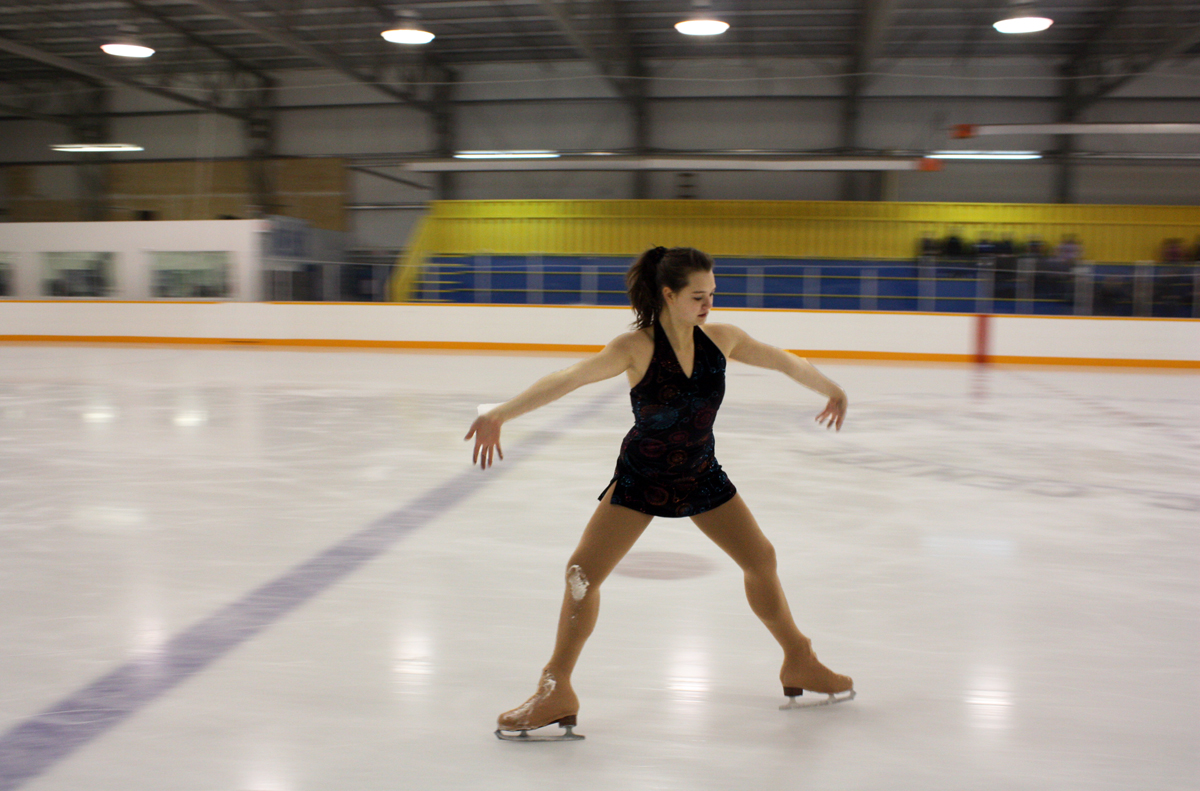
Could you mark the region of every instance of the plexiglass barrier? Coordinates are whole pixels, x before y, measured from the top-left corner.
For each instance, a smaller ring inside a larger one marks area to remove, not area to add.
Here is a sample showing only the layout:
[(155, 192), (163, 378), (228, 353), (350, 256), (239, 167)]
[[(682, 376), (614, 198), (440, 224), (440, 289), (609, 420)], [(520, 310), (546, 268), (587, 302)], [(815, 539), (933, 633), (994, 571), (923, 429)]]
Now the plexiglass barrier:
[[(1200, 318), (1200, 265), (1070, 263), (1054, 258), (991, 256), (972, 260), (947, 260), (929, 257), (905, 261), (778, 261), (746, 259), (716, 260), (717, 306), (741, 308), (954, 312), (999, 314), (1144, 316)], [(601, 305), (626, 305), (624, 277), (629, 260), (608, 257), (546, 256), (497, 256), (483, 254), (466, 257), (434, 257), (417, 280), (414, 300), (427, 302)]]
[(264, 261), (263, 282), (264, 301), (297, 301), (382, 302), (388, 299), (388, 284), (396, 265), (391, 262), (349, 262), (282, 259), (269, 259)]

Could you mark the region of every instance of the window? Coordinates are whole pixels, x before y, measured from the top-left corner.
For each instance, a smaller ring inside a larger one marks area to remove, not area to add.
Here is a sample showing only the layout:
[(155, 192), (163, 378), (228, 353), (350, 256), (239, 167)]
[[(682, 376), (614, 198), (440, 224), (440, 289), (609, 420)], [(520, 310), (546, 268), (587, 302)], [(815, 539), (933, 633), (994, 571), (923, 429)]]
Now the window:
[(12, 296), (14, 292), (15, 286), (13, 279), (13, 263), (14, 255), (10, 253), (0, 252), (0, 297)]
[(114, 288), (114, 254), (110, 252), (43, 252), (43, 295), (58, 297), (102, 297), (110, 295)]
[(152, 279), (152, 295), (161, 298), (224, 298), (230, 296), (230, 252), (152, 252), (151, 257)]

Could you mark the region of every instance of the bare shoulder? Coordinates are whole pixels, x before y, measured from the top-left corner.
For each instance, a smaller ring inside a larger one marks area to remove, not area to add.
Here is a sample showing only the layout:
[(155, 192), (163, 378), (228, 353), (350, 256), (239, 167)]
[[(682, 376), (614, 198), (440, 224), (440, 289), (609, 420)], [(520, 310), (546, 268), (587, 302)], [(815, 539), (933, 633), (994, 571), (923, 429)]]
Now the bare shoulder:
[(648, 368), (654, 352), (653, 329), (643, 329), (624, 333), (613, 339), (608, 345), (607, 349), (620, 356), (627, 364), (626, 370), (631, 387), (641, 380)]
[(612, 344), (630, 348), (637, 348), (641, 346), (648, 345), (653, 346), (653, 341), (650, 329), (639, 329), (623, 333), (615, 337), (611, 342)]
[(727, 358), (738, 344), (749, 337), (744, 331), (735, 325), (719, 323), (707, 323), (703, 325), (703, 330), (718, 347)]
[(617, 336), (607, 344), (609, 348), (620, 353), (637, 356), (639, 353), (648, 352), (652, 354), (654, 342), (648, 330), (634, 330)]

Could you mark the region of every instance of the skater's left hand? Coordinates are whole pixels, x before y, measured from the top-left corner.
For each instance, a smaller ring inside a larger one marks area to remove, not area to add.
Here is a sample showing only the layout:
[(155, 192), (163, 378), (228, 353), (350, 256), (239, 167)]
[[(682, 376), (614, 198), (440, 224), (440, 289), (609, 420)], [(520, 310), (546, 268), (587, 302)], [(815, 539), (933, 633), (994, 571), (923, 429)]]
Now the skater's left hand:
[(848, 407), (848, 399), (844, 391), (840, 391), (830, 397), (828, 402), (824, 409), (815, 419), (818, 423), (839, 432), (845, 417)]
[(469, 440), (473, 435), (476, 440), (472, 458), (472, 464), (478, 463), (482, 469), (486, 469), (493, 464), (493, 449), (502, 461), (503, 455), (500, 443), (500, 429), (503, 421), (485, 414), (478, 417), (471, 426), (464, 440)]

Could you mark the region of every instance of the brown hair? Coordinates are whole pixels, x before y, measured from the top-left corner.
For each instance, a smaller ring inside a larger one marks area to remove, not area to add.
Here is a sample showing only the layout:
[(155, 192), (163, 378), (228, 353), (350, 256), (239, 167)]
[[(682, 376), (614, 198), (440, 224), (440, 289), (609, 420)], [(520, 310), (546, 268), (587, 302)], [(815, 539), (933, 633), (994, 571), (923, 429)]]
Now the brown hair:
[(677, 247), (673, 248), (655, 247), (643, 253), (630, 267), (626, 275), (626, 283), (630, 304), (636, 315), (633, 326), (636, 330), (652, 327), (663, 305), (662, 288), (667, 287), (673, 292), (678, 292), (685, 287), (692, 273), (698, 271), (713, 271), (714, 261), (708, 254), (689, 247)]

